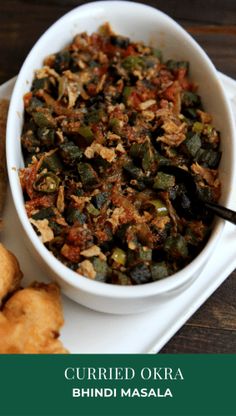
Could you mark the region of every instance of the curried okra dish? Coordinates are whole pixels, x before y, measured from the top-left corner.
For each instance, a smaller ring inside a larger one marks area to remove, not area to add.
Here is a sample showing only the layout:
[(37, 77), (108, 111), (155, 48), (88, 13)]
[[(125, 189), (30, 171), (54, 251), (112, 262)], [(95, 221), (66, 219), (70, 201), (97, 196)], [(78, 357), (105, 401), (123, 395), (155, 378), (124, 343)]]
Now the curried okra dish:
[(177, 167), (189, 172), (195, 182), (198, 196), (208, 201), (216, 202), (220, 196), (220, 183), (217, 169), (220, 159), (220, 133), (213, 127), (211, 115), (204, 110), (197, 88), (189, 75), (191, 69), (187, 61), (164, 60), (160, 50), (112, 32), (109, 24), (105, 24), (94, 34), (83, 33), (76, 35), (71, 44), (61, 51), (47, 57), (42, 68), (37, 70), (30, 90), (24, 97), (25, 116), (21, 140), (26, 167), (20, 170), (20, 178), (25, 200), (25, 207), (30, 221), (39, 237), (51, 253), (72, 270), (89, 278), (108, 283), (123, 285), (135, 285), (156, 281), (172, 274), (181, 269), (194, 259), (205, 245), (211, 229), (212, 218), (208, 211), (199, 205), (189, 191), (184, 181), (179, 179), (177, 174), (167, 172), (166, 167)]

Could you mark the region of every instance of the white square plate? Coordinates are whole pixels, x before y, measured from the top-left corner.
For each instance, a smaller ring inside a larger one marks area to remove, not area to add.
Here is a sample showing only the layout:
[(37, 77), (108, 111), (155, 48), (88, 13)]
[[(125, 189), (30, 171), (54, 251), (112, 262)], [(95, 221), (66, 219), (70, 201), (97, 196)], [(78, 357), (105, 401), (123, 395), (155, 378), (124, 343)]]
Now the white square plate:
[[(236, 226), (227, 223), (220, 241), (209, 261), (196, 280), (188, 287), (163, 300), (151, 311), (135, 315), (126, 315), (122, 316), (99, 313), (83, 307), (67, 298), (63, 297), (65, 324), (62, 330), (62, 340), (71, 353), (157, 353), (175, 333), (222, 283), (236, 267), (235, 245), (236, 239)], [(14, 208), (10, 193), (8, 193), (4, 214), (4, 229), (1, 235), (1, 240), (18, 258), (25, 277), (24, 284), (35, 280), (42, 281), (47, 281), (47, 277), (34, 260), (25, 246), (21, 235), (22, 231)], [(222, 74), (219, 75), (236, 115), (236, 81)], [(0, 86), (0, 98), (10, 98), (15, 78)], [(235, 205), (230, 207), (236, 211), (236, 185), (235, 188)]]

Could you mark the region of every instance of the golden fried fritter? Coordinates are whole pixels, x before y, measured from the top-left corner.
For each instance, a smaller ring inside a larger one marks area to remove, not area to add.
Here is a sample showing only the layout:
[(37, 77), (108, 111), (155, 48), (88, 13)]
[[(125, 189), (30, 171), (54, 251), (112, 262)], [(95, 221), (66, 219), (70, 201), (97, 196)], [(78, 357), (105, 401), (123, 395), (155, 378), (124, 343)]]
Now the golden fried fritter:
[(67, 353), (67, 351), (58, 339), (60, 326), (64, 323), (60, 300), (60, 289), (54, 284), (34, 283), (32, 286), (18, 291), (6, 302), (0, 315), (0, 353), (16, 354), (20, 353), (49, 354), (54, 354)]
[(9, 251), (0, 243), (0, 305), (3, 298), (18, 288), (21, 280), (23, 276), (18, 262), (15, 256)]
[(7, 173), (6, 169), (5, 152), (5, 142), (6, 128), (6, 124), (8, 109), (9, 101), (4, 99), (3, 99), (1, 100), (0, 101), (0, 225), (1, 223), (1, 217), (2, 211), (4, 204), (7, 186)]

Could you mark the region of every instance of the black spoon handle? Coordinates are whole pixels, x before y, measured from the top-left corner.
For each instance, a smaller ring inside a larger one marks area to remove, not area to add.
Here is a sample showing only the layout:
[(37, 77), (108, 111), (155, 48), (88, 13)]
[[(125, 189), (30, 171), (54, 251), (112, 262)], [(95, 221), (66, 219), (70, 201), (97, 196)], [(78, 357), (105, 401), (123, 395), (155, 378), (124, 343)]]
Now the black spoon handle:
[(210, 210), (220, 217), (236, 225), (236, 212), (233, 211), (229, 209), (213, 203), (208, 202), (204, 202), (204, 205)]

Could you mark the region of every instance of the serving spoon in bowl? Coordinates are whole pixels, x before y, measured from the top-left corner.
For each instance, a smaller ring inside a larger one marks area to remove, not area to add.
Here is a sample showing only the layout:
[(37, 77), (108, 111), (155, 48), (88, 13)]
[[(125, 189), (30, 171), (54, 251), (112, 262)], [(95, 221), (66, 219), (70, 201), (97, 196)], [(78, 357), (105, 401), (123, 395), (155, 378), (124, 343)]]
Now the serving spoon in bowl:
[(175, 176), (177, 183), (182, 183), (185, 187), (187, 191), (187, 195), (193, 205), (193, 202), (195, 206), (200, 209), (204, 208), (227, 221), (228, 221), (236, 225), (236, 212), (220, 205), (215, 203), (210, 202), (202, 198), (199, 194), (196, 184), (192, 175), (187, 171), (183, 169), (176, 166), (170, 165), (164, 165), (159, 169), (164, 173), (170, 174)]

